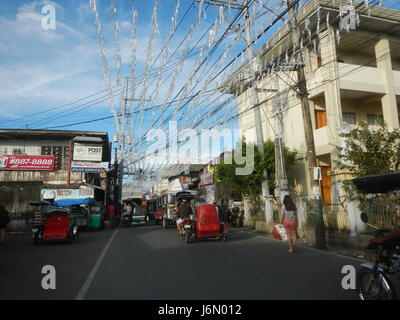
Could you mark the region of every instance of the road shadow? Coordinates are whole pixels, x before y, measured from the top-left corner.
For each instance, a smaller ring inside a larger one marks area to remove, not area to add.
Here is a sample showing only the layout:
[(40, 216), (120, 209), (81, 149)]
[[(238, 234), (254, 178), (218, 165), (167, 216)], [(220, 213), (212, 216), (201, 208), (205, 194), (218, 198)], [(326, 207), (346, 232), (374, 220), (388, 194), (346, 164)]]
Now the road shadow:
[(244, 241), (252, 238), (256, 236), (256, 234), (255, 233), (245, 229), (241, 228), (229, 228), (228, 231), (228, 240), (229, 242), (233, 242)]

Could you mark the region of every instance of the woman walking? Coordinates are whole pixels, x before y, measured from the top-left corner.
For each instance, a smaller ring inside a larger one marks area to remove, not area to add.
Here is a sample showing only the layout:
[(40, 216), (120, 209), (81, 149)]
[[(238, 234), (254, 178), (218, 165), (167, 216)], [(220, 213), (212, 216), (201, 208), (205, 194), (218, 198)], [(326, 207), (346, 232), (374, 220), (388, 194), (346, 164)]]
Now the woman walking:
[(297, 209), (295, 204), (289, 195), (286, 195), (284, 198), (282, 207), (281, 208), (280, 223), (283, 224), (286, 231), (289, 247), (289, 253), (292, 253), (293, 251), (297, 251), (296, 245), (297, 237), (297, 220), (296, 222), (297, 214)]

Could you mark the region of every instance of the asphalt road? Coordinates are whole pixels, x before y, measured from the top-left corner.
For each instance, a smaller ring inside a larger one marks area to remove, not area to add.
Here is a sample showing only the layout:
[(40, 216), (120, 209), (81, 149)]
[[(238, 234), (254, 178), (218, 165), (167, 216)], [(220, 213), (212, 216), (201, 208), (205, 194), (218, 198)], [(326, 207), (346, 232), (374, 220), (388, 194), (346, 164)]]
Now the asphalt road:
[[(9, 234), (4, 245), (0, 246), (0, 299), (148, 299), (152, 300), (211, 299), (235, 300), (240, 299), (262, 300), (267, 299), (356, 299), (355, 290), (344, 290), (341, 285), (343, 275), (341, 271), (344, 265), (359, 266), (361, 260), (335, 255), (300, 246), (298, 253), (289, 254), (286, 243), (269, 239), (255, 232), (231, 228), (228, 243), (208, 240), (185, 244), (177, 235), (176, 228), (164, 229), (160, 226), (151, 225), (92, 232), (82, 232), (79, 244), (53, 243), (36, 246), (32, 244), (30, 234)], [(56, 271), (56, 290), (44, 290), (41, 285), (42, 278), (46, 275), (41, 273), (43, 265), (53, 265)]]

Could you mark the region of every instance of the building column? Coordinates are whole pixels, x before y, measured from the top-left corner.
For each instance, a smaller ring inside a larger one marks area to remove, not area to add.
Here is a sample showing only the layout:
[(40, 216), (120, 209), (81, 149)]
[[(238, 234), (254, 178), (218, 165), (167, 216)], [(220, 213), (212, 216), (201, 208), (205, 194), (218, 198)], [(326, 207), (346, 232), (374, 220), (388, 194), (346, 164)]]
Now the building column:
[[(322, 66), (324, 73), (328, 76), (323, 80), (326, 80), (324, 91), (326, 112), (328, 128), (328, 140), (331, 147), (330, 150), (330, 162), (332, 170), (335, 170), (335, 164), (339, 159), (339, 157), (335, 146), (342, 146), (342, 139), (340, 136), (342, 125), (342, 119), (341, 96), (340, 88), (338, 67), (336, 47), (336, 40), (334, 30), (328, 30), (321, 35), (321, 44), (320, 42), (321, 52)], [(338, 199), (335, 199), (331, 190), (332, 203), (337, 203)], [(331, 184), (335, 186), (336, 178), (332, 176)]]
[(325, 75), (324, 80), (326, 81), (324, 93), (325, 97), (325, 105), (330, 143), (336, 145), (340, 145), (340, 141), (339, 130), (341, 127), (342, 116), (340, 88), (338, 70), (335, 35), (333, 30), (328, 30), (320, 36), (321, 40), (320, 40), (322, 67)]
[(376, 43), (375, 47), (375, 51), (377, 66), (377, 68), (381, 70), (383, 79), (383, 84), (385, 85), (386, 93), (381, 99), (382, 105), (383, 117), (389, 128), (392, 129), (399, 128), (399, 118), (398, 114), (396, 98), (394, 88), (394, 84), (392, 67), (390, 51), (390, 47), (388, 39), (383, 38)]

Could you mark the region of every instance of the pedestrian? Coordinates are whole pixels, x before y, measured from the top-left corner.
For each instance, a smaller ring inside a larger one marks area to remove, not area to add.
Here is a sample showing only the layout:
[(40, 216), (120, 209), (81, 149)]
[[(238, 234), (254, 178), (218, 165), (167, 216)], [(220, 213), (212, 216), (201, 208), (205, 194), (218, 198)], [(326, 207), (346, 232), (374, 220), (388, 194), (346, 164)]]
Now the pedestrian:
[(0, 244), (3, 244), (5, 240), (6, 228), (10, 220), (9, 217), (9, 213), (5, 208), (3, 204), (0, 204)]
[(296, 243), (297, 239), (297, 208), (295, 204), (289, 195), (285, 195), (283, 202), (283, 205), (281, 206), (280, 223), (283, 224), (286, 231), (289, 247), (289, 253), (292, 253), (293, 251), (297, 251)]
[(113, 202), (112, 202), (108, 205), (107, 209), (109, 220), (112, 227), (113, 228), (115, 228), (115, 218), (116, 210), (115, 206)]

